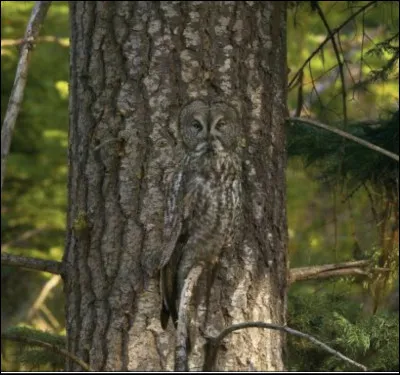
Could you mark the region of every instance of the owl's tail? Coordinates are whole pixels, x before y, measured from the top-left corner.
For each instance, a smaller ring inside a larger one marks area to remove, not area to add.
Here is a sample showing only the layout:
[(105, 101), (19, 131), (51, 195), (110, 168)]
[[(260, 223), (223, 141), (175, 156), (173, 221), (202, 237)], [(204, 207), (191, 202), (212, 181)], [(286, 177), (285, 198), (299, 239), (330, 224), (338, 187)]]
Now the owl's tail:
[(169, 310), (166, 307), (163, 302), (162, 306), (160, 316), (161, 325), (164, 330), (167, 328), (170, 314)]
[(160, 289), (162, 300), (162, 305), (161, 309), (160, 318), (161, 325), (164, 330), (166, 329), (168, 325), (169, 317), (171, 316), (175, 328), (177, 327), (178, 313), (176, 307), (176, 303), (174, 293), (173, 283), (174, 283), (173, 276), (169, 266), (167, 265), (161, 269), (160, 274)]

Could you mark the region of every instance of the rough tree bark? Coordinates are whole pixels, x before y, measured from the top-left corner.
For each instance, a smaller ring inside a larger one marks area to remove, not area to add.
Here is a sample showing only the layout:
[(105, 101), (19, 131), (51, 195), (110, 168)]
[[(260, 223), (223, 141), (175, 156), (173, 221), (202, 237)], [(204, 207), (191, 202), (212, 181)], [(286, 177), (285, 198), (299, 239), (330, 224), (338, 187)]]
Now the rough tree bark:
[[(214, 95), (235, 104), (240, 113), (243, 127), (245, 216), (241, 239), (236, 248), (223, 257), (211, 293), (207, 312), (202, 292), (193, 325), (196, 337), (189, 364), (191, 370), (201, 370), (204, 340), (198, 326), (213, 335), (233, 323), (248, 321), (262, 321), (279, 324), (285, 324), (287, 266), (286, 262), (285, 153), (284, 120), (286, 113), (286, 14), (284, 2), (210, 2), (80, 1), (70, 2), (72, 39), (71, 46), (68, 233), (64, 259), (68, 350), (88, 363), (94, 370), (173, 370), (174, 332), (170, 323), (168, 331), (163, 331), (159, 323), (160, 301), (157, 278), (152, 272), (158, 255), (162, 227), (165, 177), (170, 169), (176, 136), (176, 116), (180, 107), (191, 98)], [(225, 341), (214, 368), (221, 370), (282, 370), (284, 338), (280, 332), (251, 328), (233, 333)], [(70, 361), (66, 369), (79, 370), (78, 366)], [(149, 282), (146, 274), (153, 274)]]

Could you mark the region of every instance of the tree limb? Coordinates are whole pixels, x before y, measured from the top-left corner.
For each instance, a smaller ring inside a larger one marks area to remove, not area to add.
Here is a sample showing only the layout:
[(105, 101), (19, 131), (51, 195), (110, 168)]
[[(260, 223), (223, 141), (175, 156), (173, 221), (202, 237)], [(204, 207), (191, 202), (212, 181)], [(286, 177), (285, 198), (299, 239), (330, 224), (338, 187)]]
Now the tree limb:
[(193, 291), (198, 279), (200, 276), (203, 269), (203, 265), (201, 262), (199, 265), (191, 269), (185, 281), (180, 300), (176, 335), (175, 358), (175, 371), (188, 371), (188, 347), (187, 349), (188, 337), (189, 313), (190, 301), (192, 297)]
[[(322, 10), (317, 0), (316, 2), (315, 0), (314, 5), (328, 33), (329, 38), (331, 39), (335, 55), (338, 63), (339, 73), (341, 78), (342, 86), (342, 100), (343, 112), (344, 124), (347, 125), (347, 116), (346, 93), (346, 87), (343, 68), (343, 63), (341, 59), (338, 47), (336, 43), (335, 36), (332, 31)], [(338, 30), (336, 33), (338, 34)]]
[(32, 45), (39, 33), (40, 28), (52, 1), (37, 1), (34, 6), (26, 30), (23, 43), (21, 49), (20, 56), (16, 72), (13, 88), (10, 97), (1, 132), (1, 191), (2, 193), (6, 164), (6, 158), (10, 149), (12, 135), (20, 108), (22, 103), (28, 72), (28, 63), (31, 52)]
[(327, 36), (323, 42), (317, 47), (305, 61), (298, 71), (296, 73), (291, 80), (289, 84), (289, 90), (296, 81), (297, 83), (297, 79), (300, 73), (307, 65), (315, 55), (317, 55), (327, 42), (345, 26), (356, 17), (361, 13), (365, 11), (368, 8), (376, 3), (376, 1), (371, 1), (359, 9), (355, 12), (346, 20), (343, 23), (333, 30), (332, 29), (332, 34)]
[[(371, 264), (371, 260), (362, 260), (358, 261), (353, 261), (335, 264), (328, 264), (315, 266), (305, 267), (299, 267), (290, 269), (289, 274), (289, 278), (288, 283), (290, 284), (298, 281), (314, 279), (318, 279), (327, 278), (335, 276), (360, 275), (368, 275), (368, 273), (363, 269)], [(390, 270), (386, 268), (374, 268), (370, 271), (381, 272), (387, 272)]]
[(246, 328), (261, 328), (282, 331), (295, 336), (305, 338), (329, 353), (367, 372), (367, 367), (350, 359), (312, 336), (285, 326), (262, 322), (246, 322), (244, 323), (234, 324), (220, 332), (218, 336), (214, 337), (205, 337), (207, 341), (204, 366), (202, 371), (211, 371), (217, 357), (219, 346), (221, 342), (226, 336), (235, 331)]
[[(69, 45), (69, 38), (62, 38), (55, 36), (41, 36), (43, 37), (39, 37), (34, 41), (37, 43), (55, 43), (61, 45), (59, 46), (68, 47)], [(19, 45), (23, 44), (25, 40), (23, 39), (2, 39), (1, 42), (1, 47), (19, 46)]]
[(54, 344), (53, 344), (35, 339), (24, 337), (20, 335), (16, 334), (8, 333), (2, 333), (0, 338), (28, 345), (33, 345), (43, 347), (50, 350), (71, 360), (80, 366), (86, 371), (93, 371), (88, 364), (83, 361), (71, 353), (65, 350)]
[(12, 266), (30, 269), (62, 275), (62, 263), (57, 261), (48, 260), (30, 257), (19, 256), (7, 253), (1, 252), (1, 264), (3, 265)]
[(304, 124), (308, 124), (313, 126), (318, 127), (346, 138), (366, 147), (372, 150), (387, 156), (398, 162), (399, 162), (399, 155), (393, 153), (371, 143), (344, 131), (327, 125), (314, 120), (305, 118), (297, 117), (289, 117), (287, 120), (291, 122), (299, 122)]

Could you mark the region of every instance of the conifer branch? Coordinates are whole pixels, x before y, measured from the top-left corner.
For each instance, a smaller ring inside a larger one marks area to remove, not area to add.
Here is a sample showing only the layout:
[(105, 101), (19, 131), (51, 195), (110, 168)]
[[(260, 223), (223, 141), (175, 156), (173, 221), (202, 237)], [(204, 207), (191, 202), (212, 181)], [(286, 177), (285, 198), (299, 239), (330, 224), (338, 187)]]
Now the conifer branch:
[(6, 332), (1, 334), (1, 338), (3, 339), (21, 343), (26, 345), (37, 346), (45, 348), (53, 352), (63, 356), (66, 358), (71, 360), (77, 364), (81, 367), (86, 371), (92, 371), (89, 365), (71, 353), (66, 350), (61, 348), (57, 345), (39, 340), (38, 339), (30, 338), (20, 335), (16, 333), (8, 333)]
[(336, 134), (342, 137), (353, 141), (372, 150), (387, 156), (398, 162), (399, 162), (399, 155), (393, 153), (371, 143), (353, 135), (337, 128), (335, 128), (311, 119), (299, 117), (291, 117), (287, 119), (289, 122), (302, 123), (306, 125), (310, 125), (321, 128), (325, 130)]

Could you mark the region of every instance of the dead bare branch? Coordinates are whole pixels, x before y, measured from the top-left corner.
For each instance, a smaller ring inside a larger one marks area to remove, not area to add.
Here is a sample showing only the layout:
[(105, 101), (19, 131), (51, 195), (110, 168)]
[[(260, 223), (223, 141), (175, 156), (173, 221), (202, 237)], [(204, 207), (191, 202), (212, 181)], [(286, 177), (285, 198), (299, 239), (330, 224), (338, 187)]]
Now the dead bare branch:
[[(315, 9), (316, 9), (328, 33), (328, 35), (331, 40), (335, 55), (338, 63), (338, 67), (341, 79), (342, 87), (342, 102), (343, 112), (344, 124), (347, 125), (347, 116), (346, 93), (346, 88), (342, 58), (341, 60), (339, 49), (336, 42), (335, 37), (320, 6), (318, 2), (314, 2)], [(339, 31), (336, 31), (337, 35)]]
[(2, 333), (1, 336), (2, 339), (13, 341), (28, 345), (33, 345), (46, 348), (71, 360), (77, 364), (81, 367), (86, 371), (93, 371), (88, 364), (83, 361), (71, 353), (61, 348), (54, 344), (52, 344), (35, 339), (25, 337), (20, 335), (9, 333)]
[(359, 261), (353, 261), (335, 264), (330, 264), (306, 267), (299, 267), (290, 269), (288, 283), (290, 284), (299, 281), (314, 279), (321, 279), (325, 278), (346, 276), (355, 275), (363, 275), (367, 276), (371, 272), (387, 272), (390, 270), (387, 268), (371, 268), (368, 272), (364, 269), (371, 265), (372, 261), (368, 260), (361, 260)]
[(378, 152), (391, 158), (398, 162), (399, 162), (399, 155), (393, 153), (362, 139), (355, 136), (344, 131), (327, 125), (311, 119), (298, 117), (291, 117), (286, 120), (292, 122), (296, 122), (300, 123), (307, 124), (318, 127), (333, 133), (340, 135), (341, 137), (346, 138), (366, 147), (374, 151)]
[(305, 338), (329, 353), (367, 372), (367, 367), (349, 358), (310, 335), (293, 329), (289, 327), (263, 322), (246, 322), (244, 323), (234, 324), (220, 332), (218, 336), (214, 337), (207, 336), (205, 337), (207, 341), (206, 348), (205, 362), (204, 363), (203, 371), (211, 371), (217, 357), (219, 346), (223, 339), (231, 333), (238, 330), (246, 328), (261, 328), (282, 331), (295, 336)]
[(57, 261), (47, 260), (37, 258), (20, 256), (14, 255), (7, 253), (2, 252), (1, 257), (1, 264), (3, 265), (19, 267), (34, 270), (52, 273), (53, 274), (62, 275), (62, 263)]
[(188, 350), (187, 346), (188, 340), (189, 309), (193, 291), (198, 279), (200, 276), (203, 269), (203, 265), (201, 262), (199, 265), (191, 269), (188, 276), (185, 281), (180, 300), (178, 321), (177, 326), (176, 335), (175, 358), (175, 371), (188, 371)]
[(26, 30), (24, 38), (24, 42), (22, 45), (20, 55), (13, 87), (10, 97), (1, 132), (1, 193), (2, 191), (6, 167), (6, 159), (10, 149), (12, 135), (16, 121), (22, 102), (27, 79), (29, 58), (31, 53), (32, 45), (39, 33), (41, 25), (46, 15), (52, 1), (37, 1), (34, 6)]
[(340, 25), (336, 28), (332, 30), (332, 34), (327, 36), (324, 40), (311, 54), (305, 61), (299, 69), (295, 74), (291, 80), (288, 86), (290, 91), (291, 87), (292, 89), (293, 84), (297, 82), (298, 77), (300, 73), (307, 65), (312, 59), (315, 55), (317, 55), (328, 41), (345, 26), (351, 21), (355, 18), (361, 13), (376, 3), (376, 1), (372, 1), (361, 7), (355, 12), (346, 20)]

